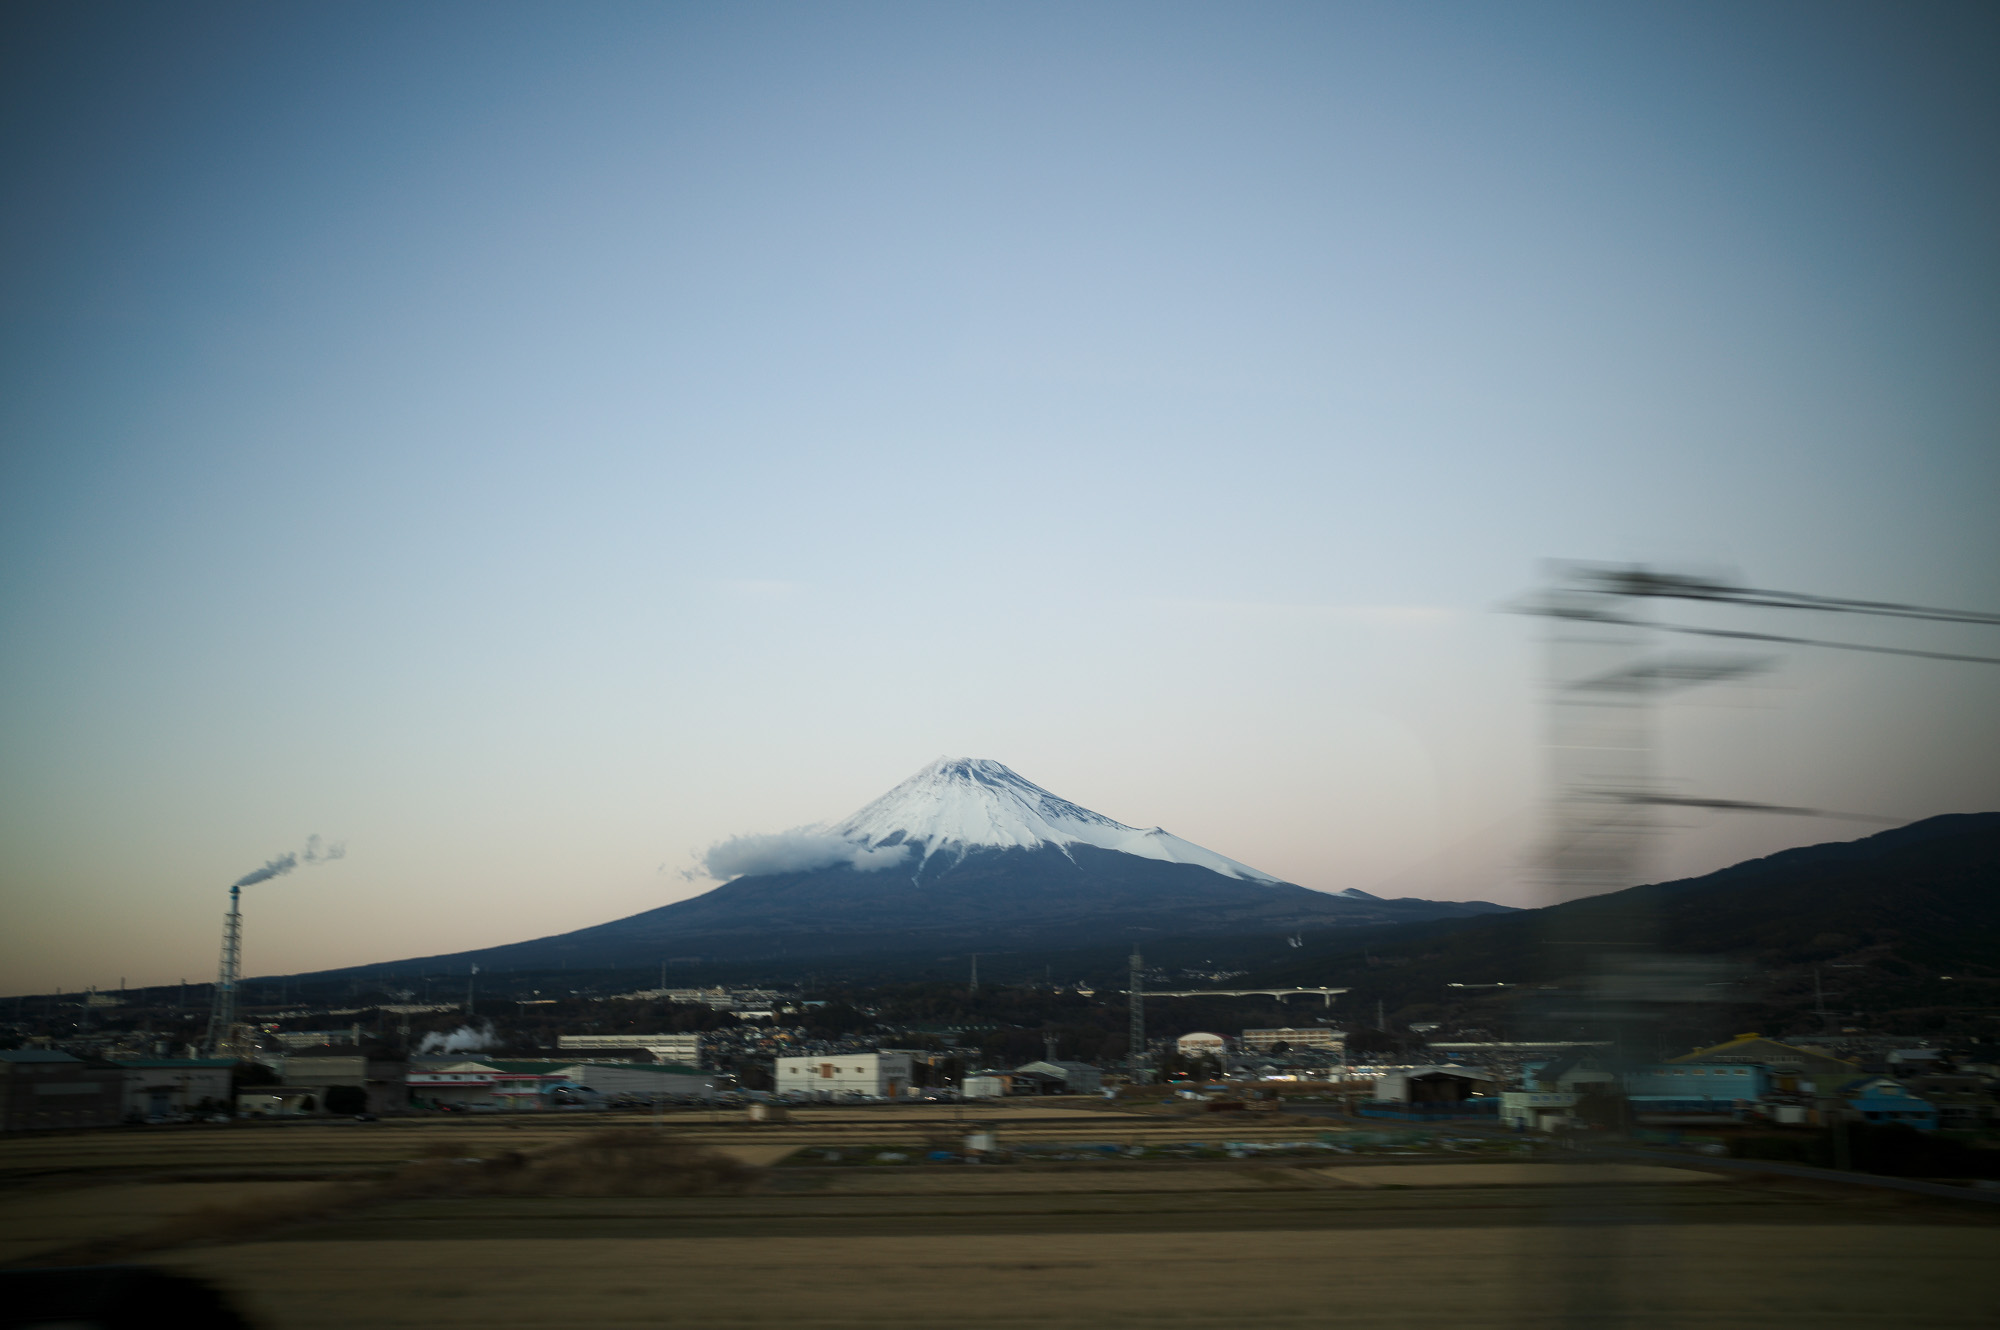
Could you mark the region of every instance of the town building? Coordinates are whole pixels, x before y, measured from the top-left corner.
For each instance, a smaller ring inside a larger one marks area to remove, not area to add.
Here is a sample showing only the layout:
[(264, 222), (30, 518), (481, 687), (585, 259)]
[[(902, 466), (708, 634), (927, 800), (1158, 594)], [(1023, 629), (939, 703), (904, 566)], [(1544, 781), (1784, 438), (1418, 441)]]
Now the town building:
[(238, 1116), (257, 1117), (312, 1115), (323, 1111), (323, 1102), (320, 1094), (309, 1088), (267, 1085), (244, 1091), (235, 1096), (235, 1108)]
[(1686, 1064), (1664, 1063), (1638, 1067), (1624, 1071), (1619, 1079), (1635, 1122), (1661, 1124), (1743, 1117), (1770, 1094), (1775, 1080), (1767, 1068), (1758, 1065)]
[(1857, 1065), (1818, 1047), (1792, 1045), (1751, 1032), (1711, 1047), (1696, 1050), (1668, 1060), (1669, 1064), (1736, 1065), (1762, 1066), (1769, 1069), (1776, 1090), (1820, 1097), (1834, 1096), (1860, 1073)]
[(1345, 1045), (1345, 1034), (1327, 1027), (1320, 1026), (1303, 1028), (1244, 1029), (1241, 1033), (1239, 1044), (1245, 1051), (1269, 1054), (1281, 1044), (1292, 1050), (1310, 1049), (1343, 1050)]
[(318, 1110), (326, 1109), (326, 1091), (335, 1087), (350, 1087), (360, 1090), (364, 1096), (356, 1110), (377, 1113), (398, 1111), (407, 1104), (406, 1063), (367, 1059), (359, 1049), (351, 1046), (341, 1049), (286, 1053), (274, 1066), (285, 1086), (311, 1090)]
[(620, 1053), (628, 1058), (633, 1050), (645, 1050), (658, 1062), (697, 1067), (702, 1066), (703, 1038), (699, 1033), (655, 1033), (651, 1034), (591, 1034), (558, 1036), (557, 1046), (559, 1051), (581, 1056), (593, 1053)]
[(1912, 1092), (1932, 1104), (1938, 1115), (1938, 1126), (1943, 1129), (1980, 1130), (1992, 1125), (1997, 1117), (1991, 1078), (1961, 1071), (1957, 1073), (1924, 1073), (1903, 1078), (1903, 1084)]
[[(570, 1082), (611, 1098), (625, 1097), (646, 1102), (710, 1098), (716, 1090), (717, 1075), (677, 1064), (583, 1060), (556, 1064), (558, 1072)], [(533, 1064), (495, 1063), (500, 1066)]]
[(900, 1098), (912, 1092), (912, 1063), (908, 1053), (884, 1053), (845, 1052), (803, 1056), (782, 1056), (776, 1059), (775, 1088), (778, 1093), (828, 1097), (840, 1095), (859, 1095), (876, 1098)]
[(1053, 1093), (1094, 1094), (1102, 1091), (1102, 1072), (1096, 1067), (1082, 1062), (1053, 1060), (1042, 1060), (1025, 1064), (1015, 1069), (1015, 1076), (1030, 1075), (1043, 1077), (1054, 1083)]
[(234, 1063), (228, 1058), (192, 1059), (115, 1059), (122, 1072), (121, 1115), (125, 1117), (155, 1118), (209, 1111), (227, 1112), (231, 1103), (231, 1079)]
[(1483, 1072), (1456, 1066), (1434, 1066), (1393, 1071), (1375, 1079), (1374, 1096), (1376, 1102), (1456, 1104), (1477, 1096), (1490, 1095), (1500, 1087)]
[(1614, 1089), (1619, 1085), (1619, 1076), (1612, 1053), (1599, 1047), (1588, 1046), (1575, 1048), (1546, 1062), (1536, 1065), (1526, 1078), (1530, 1088), (1553, 1092), (1577, 1094), (1594, 1092), (1591, 1088)]
[(1935, 1130), (1940, 1123), (1936, 1107), (1893, 1078), (1862, 1078), (1844, 1089), (1842, 1095), (1851, 1111), (1867, 1122), (1886, 1124), (1902, 1124), (1922, 1130)]
[(113, 1125), (122, 1118), (124, 1070), (113, 1064), (46, 1049), (0, 1050), (0, 1131)]
[(1507, 1128), (1523, 1131), (1548, 1132), (1569, 1122), (1578, 1098), (1574, 1093), (1540, 1090), (1505, 1091), (1501, 1094), (1500, 1123)]
[(526, 1060), (473, 1058), (415, 1059), (406, 1076), (409, 1098), (420, 1106), (512, 1112), (540, 1111), (560, 1103), (576, 1089), (607, 1100), (625, 1097), (645, 1102), (704, 1098), (714, 1094), (715, 1076), (688, 1068), (654, 1063)]

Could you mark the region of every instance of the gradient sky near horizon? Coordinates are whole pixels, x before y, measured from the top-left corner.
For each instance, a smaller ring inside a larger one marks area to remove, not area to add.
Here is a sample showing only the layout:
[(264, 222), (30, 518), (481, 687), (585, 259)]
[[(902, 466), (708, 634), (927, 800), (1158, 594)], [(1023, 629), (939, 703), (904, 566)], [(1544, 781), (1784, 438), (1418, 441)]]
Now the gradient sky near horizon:
[[(4, 46), (0, 296), (0, 992), (210, 979), (227, 883), (318, 833), (348, 856), (246, 890), (248, 973), (290, 972), (499, 944), (600, 922), (706, 889), (683, 874), (717, 840), (840, 818), (940, 754), (992, 757), (1087, 808), (1176, 834), (1305, 885), (1529, 903), (1541, 774), (1539, 623), (1502, 612), (1552, 558), (1656, 561), (1804, 592), (2000, 609), (2000, 29), (1992, 6), (1808, 4), (16, 4)], [(2000, 806), (2000, 668), (1796, 649), (1769, 674), (1673, 705), (1662, 754), (1676, 790), (1904, 818)], [(1659, 844), (1656, 877), (1873, 829), (1860, 823), (1685, 814)], [(1767, 618), (1737, 625), (2000, 655), (1990, 630)]]

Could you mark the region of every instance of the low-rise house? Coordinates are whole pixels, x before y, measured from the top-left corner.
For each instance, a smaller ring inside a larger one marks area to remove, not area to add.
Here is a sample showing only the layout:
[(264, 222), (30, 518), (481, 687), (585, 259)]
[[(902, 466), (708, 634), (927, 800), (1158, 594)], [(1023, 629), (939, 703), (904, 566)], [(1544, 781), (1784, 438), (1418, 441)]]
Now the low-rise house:
[(111, 1125), (122, 1120), (124, 1069), (96, 1058), (88, 1060), (54, 1050), (29, 1048), (0, 1051), (0, 1131)]
[(1892, 1077), (1860, 1078), (1842, 1090), (1842, 1095), (1851, 1111), (1867, 1122), (1908, 1125), (1923, 1130), (1935, 1130), (1939, 1124), (1938, 1113), (1933, 1105)]

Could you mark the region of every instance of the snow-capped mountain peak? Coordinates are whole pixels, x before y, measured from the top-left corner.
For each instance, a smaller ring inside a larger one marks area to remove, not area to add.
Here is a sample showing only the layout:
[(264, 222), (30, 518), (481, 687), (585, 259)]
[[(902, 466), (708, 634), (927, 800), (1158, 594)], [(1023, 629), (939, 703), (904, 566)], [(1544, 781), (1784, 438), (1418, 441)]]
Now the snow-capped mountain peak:
[(984, 848), (1028, 848), (1082, 844), (1161, 861), (1196, 865), (1233, 878), (1273, 884), (1281, 880), (1156, 828), (1133, 828), (1056, 796), (995, 761), (972, 758), (940, 758), (846, 819), (826, 829), (829, 834), (875, 849), (905, 844), (918, 847), (924, 860), (942, 851), (957, 854)]

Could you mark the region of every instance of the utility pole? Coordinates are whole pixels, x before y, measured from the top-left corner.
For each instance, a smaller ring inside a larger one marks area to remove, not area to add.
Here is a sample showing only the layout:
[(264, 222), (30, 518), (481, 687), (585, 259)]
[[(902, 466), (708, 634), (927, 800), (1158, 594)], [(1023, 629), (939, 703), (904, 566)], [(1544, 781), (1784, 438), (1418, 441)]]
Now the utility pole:
[(979, 988), (978, 967), (979, 953), (971, 953), (971, 970), (969, 991), (976, 994)]
[(1146, 1049), (1143, 1001), (1143, 960), (1136, 941), (1130, 960), (1128, 991), (1130, 1021), (1128, 1037), (1128, 1074), (1133, 1085), (1145, 1083), (1145, 1055)]

